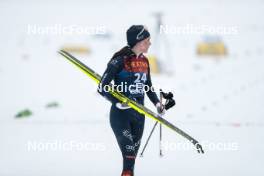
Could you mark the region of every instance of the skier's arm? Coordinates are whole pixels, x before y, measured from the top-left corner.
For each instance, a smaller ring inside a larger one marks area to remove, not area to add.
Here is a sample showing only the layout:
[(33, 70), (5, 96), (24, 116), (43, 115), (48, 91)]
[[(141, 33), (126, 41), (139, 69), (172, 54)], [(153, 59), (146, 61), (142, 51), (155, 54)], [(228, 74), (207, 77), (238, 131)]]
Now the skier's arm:
[(101, 95), (109, 100), (113, 103), (117, 103), (118, 101), (111, 93), (107, 91), (108, 89), (106, 88), (110, 86), (109, 85), (114, 78), (117, 73), (121, 71), (123, 62), (121, 61), (124, 60), (120, 57), (112, 59), (110, 62), (109, 62), (100, 82), (97, 90)]
[(149, 89), (148, 90), (146, 93), (147, 93), (147, 95), (153, 104), (156, 106), (159, 101), (157, 94), (155, 92), (153, 86), (152, 88), (152, 83), (150, 74), (150, 70), (148, 67), (147, 81), (147, 85)]
[(161, 101), (158, 98), (157, 94), (155, 92), (153, 87), (152, 86), (151, 78), (150, 73), (150, 69), (149, 72), (147, 80), (148, 80), (147, 84), (149, 87), (150, 88), (148, 92), (147, 93), (147, 94), (149, 98), (155, 106), (157, 108), (157, 112), (161, 115), (164, 115), (165, 113), (165, 108)]

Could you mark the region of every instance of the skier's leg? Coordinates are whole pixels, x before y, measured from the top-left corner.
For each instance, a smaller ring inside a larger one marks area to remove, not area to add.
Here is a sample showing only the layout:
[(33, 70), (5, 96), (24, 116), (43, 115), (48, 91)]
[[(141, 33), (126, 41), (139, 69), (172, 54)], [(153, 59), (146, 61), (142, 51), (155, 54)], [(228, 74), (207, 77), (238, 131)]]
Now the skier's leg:
[(140, 147), (142, 137), (144, 129), (145, 119), (144, 115), (137, 113), (138, 114), (134, 117), (133, 122), (131, 126), (131, 131), (133, 138), (135, 149), (135, 153), (137, 156), (138, 151)]
[(130, 110), (121, 110), (117, 108), (113, 105), (111, 108), (110, 117), (110, 121), (112, 129), (114, 133), (123, 156), (123, 171), (128, 170), (132, 171), (133, 172), (135, 161), (135, 157), (136, 157), (134, 144), (133, 139), (131, 132), (131, 124), (129, 116), (131, 116), (131, 115), (128, 111)]

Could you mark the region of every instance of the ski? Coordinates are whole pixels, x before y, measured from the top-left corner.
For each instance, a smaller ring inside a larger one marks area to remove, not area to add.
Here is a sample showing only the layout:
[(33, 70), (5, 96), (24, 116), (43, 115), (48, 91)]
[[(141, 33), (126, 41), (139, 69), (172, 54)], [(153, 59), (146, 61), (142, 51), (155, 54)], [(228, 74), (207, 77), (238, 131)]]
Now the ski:
[[(168, 121), (144, 106), (126, 97), (126, 96), (119, 92), (114, 90), (110, 90), (110, 93), (121, 102), (126, 104), (138, 112), (145, 115), (146, 116), (153, 119), (158, 122), (176, 132), (191, 142), (196, 148), (199, 154), (200, 153), (204, 153), (204, 151), (201, 145), (199, 142), (189, 135)], [(76, 66), (99, 85), (101, 78), (101, 76), (89, 67), (84, 64), (76, 58), (66, 51), (60, 50), (59, 53), (60, 54), (69, 61)], [(110, 87), (112, 87), (111, 84)]]

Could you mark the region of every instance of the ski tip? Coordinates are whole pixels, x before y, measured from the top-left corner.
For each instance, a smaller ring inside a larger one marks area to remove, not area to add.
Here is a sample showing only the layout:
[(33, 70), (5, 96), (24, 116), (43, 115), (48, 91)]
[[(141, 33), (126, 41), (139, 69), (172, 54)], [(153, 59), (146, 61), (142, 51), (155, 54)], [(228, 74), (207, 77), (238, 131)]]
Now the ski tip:
[(59, 51), (56, 52), (60, 54), (62, 55), (63, 54), (63, 50), (59, 50)]
[(204, 151), (201, 144), (197, 141), (195, 139), (191, 139), (190, 142), (193, 143), (198, 153), (204, 154)]
[(60, 54), (62, 54), (66, 52), (63, 50), (58, 50), (60, 51), (56, 51)]
[(65, 57), (67, 57), (65, 56), (70, 54), (68, 53), (67, 52), (63, 50), (60, 50), (56, 52), (60, 53), (59, 54)]
[(204, 151), (201, 145), (200, 144), (196, 144), (196, 146), (198, 153), (203, 154), (204, 154)]

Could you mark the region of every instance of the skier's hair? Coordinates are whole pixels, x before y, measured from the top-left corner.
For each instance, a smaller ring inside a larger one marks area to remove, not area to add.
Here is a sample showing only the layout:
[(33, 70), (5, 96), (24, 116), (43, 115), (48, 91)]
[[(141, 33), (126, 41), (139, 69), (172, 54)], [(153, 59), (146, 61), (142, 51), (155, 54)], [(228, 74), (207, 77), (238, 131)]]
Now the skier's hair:
[(115, 58), (120, 57), (127, 55), (128, 56), (132, 54), (133, 54), (133, 53), (130, 47), (128, 46), (126, 46), (122, 48), (118, 51), (112, 56), (111, 60)]

